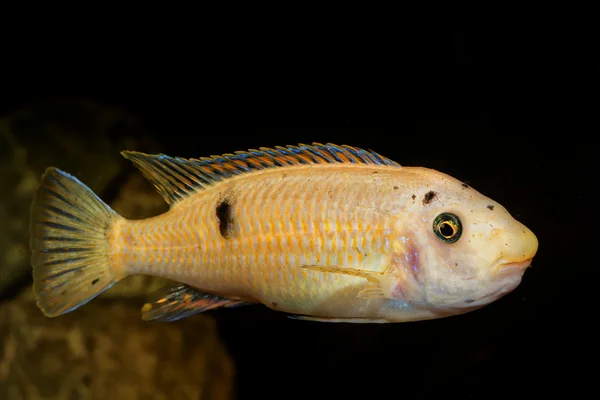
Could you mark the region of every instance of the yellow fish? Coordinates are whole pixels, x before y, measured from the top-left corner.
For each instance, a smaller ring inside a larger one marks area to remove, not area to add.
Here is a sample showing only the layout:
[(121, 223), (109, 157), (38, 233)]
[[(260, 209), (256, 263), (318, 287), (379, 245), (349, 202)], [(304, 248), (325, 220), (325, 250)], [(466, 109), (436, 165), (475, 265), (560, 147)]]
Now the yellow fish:
[(313, 143), (245, 151), (196, 159), (188, 159), (126, 151), (121, 154), (135, 164), (171, 206), (168, 212), (148, 219), (128, 220), (117, 214), (78, 179), (58, 169), (48, 167), (33, 201), (30, 226), (34, 290), (38, 307), (51, 318), (75, 310), (126, 276), (140, 274), (165, 277), (178, 283), (142, 307), (142, 319), (172, 321), (211, 309), (258, 303), (298, 318), (334, 322), (402, 322), (437, 318), (464, 313), (490, 303), (516, 288), (538, 249), (537, 237), (499, 204), (461, 182), (441, 172), (421, 167), (405, 167), (372, 151), (343, 145)]

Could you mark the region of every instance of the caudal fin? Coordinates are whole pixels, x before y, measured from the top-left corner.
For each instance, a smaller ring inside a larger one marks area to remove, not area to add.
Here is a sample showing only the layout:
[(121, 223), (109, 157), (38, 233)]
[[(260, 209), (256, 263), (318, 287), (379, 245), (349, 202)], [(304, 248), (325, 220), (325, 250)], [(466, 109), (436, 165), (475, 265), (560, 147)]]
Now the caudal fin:
[(53, 317), (69, 312), (81, 306), (109, 288), (123, 276), (117, 276), (110, 262), (110, 251), (107, 235), (115, 221), (121, 217), (101, 200), (86, 186), (76, 178), (56, 168), (48, 168), (43, 175), (41, 183), (33, 199), (30, 217), (30, 246), (32, 253), (31, 263), (33, 268), (34, 283), (33, 288), (38, 306), (46, 316)]

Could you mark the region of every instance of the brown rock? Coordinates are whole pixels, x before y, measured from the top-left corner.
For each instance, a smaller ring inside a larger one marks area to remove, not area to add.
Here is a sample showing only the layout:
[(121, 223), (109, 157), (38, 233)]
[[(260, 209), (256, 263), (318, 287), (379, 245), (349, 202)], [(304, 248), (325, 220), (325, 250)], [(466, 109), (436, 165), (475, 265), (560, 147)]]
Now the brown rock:
[[(219, 341), (212, 317), (200, 315), (172, 323), (145, 322), (141, 320), (141, 307), (148, 294), (170, 281), (143, 276), (133, 276), (123, 280), (85, 306), (71, 313), (51, 319), (44, 316), (34, 303), (31, 287), (27, 287), (18, 297), (0, 304), (0, 399), (230, 399), (233, 370), (229, 356)], [(120, 112), (83, 102), (51, 102), (27, 107), (8, 118), (0, 118), (0, 192), (7, 194), (0, 199), (0, 278), (0, 296), (17, 281), (31, 273), (28, 231), (29, 207), (43, 170), (49, 166), (58, 167), (78, 177), (118, 212), (128, 218), (142, 218), (157, 215), (167, 210), (167, 205), (140, 173), (119, 155), (119, 151), (125, 149), (153, 152), (159, 148), (147, 135), (124, 135), (139, 128), (134, 119)]]
[(17, 281), (21, 281), (30, 274), (28, 238), (29, 208), (43, 171), (50, 166), (58, 167), (78, 177), (100, 195), (105, 191), (128, 164), (119, 154), (121, 147), (136, 142), (127, 135), (116, 142), (109, 140), (112, 133), (125, 131), (134, 132), (140, 129), (134, 118), (123, 113), (83, 101), (49, 101), (29, 105), (8, 116), (0, 118), (0, 175), (4, 177), (0, 181), (0, 220), (4, 222), (0, 226), (0, 296)]
[(213, 319), (201, 315), (171, 323), (145, 322), (140, 319), (140, 305), (126, 302), (97, 299), (76, 311), (53, 319), (44, 317), (34, 303), (26, 300), (15, 301), (0, 305), (0, 399), (215, 399), (229, 399), (231, 395), (233, 368), (227, 353), (218, 337)]

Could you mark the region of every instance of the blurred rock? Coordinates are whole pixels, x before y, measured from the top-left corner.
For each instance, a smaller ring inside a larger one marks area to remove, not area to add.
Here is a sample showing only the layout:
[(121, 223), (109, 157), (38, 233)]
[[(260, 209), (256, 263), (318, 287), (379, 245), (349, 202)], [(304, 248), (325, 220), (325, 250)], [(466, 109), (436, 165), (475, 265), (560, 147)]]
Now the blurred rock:
[(135, 118), (121, 111), (104, 108), (96, 104), (83, 101), (53, 100), (27, 106), (11, 115), (0, 119), (0, 175), (4, 177), (0, 181), (0, 222), (0, 277), (0, 297), (16, 282), (24, 280), (30, 273), (28, 235), (29, 206), (43, 171), (50, 166), (58, 167), (76, 176), (90, 187), (101, 197), (121, 173), (133, 173), (130, 163), (122, 158), (118, 151), (131, 148), (150, 151), (158, 147), (142, 132), (142, 128)]
[(31, 288), (23, 278), (31, 274), (28, 231), (29, 207), (43, 171), (49, 166), (55, 166), (75, 175), (124, 217), (135, 219), (157, 215), (167, 210), (167, 205), (154, 189), (132, 165), (118, 153), (125, 149), (155, 152), (162, 151), (149, 135), (144, 135), (134, 118), (124, 113), (83, 102), (53, 101), (48, 103), (32, 105), (0, 121), (0, 194), (0, 293), (0, 297), (17, 282), (27, 285), (19, 295), (0, 303), (0, 399), (229, 399), (232, 382), (232, 368), (230, 358), (218, 340), (217, 332), (211, 317), (200, 315), (169, 324), (141, 321), (141, 308), (149, 293), (170, 282), (163, 279), (141, 276), (128, 277), (83, 307), (71, 313), (52, 319), (45, 317), (35, 305)]
[(81, 309), (57, 318), (49, 319), (42, 315), (33, 302), (16, 301), (0, 305), (0, 378), (0, 399), (18, 399), (205, 399), (218, 400), (231, 398), (233, 370), (229, 357), (218, 339), (216, 328), (211, 318), (198, 316), (171, 323), (145, 322), (140, 319), (139, 306), (128, 302), (97, 299)]
[(117, 212), (123, 216), (130, 219), (137, 219), (151, 217), (168, 211), (168, 205), (158, 193), (139, 171), (135, 170), (131, 174), (127, 176), (127, 180), (122, 184), (116, 197), (110, 202), (110, 206)]
[(0, 295), (15, 282), (23, 279), (27, 272), (29, 261), (28, 236), (27, 222), (31, 197), (37, 185), (37, 176), (29, 167), (27, 163), (27, 151), (17, 143), (10, 129), (9, 121), (5, 119), (0, 119), (0, 174), (2, 178), (0, 182), (0, 221), (3, 221), (0, 225)]

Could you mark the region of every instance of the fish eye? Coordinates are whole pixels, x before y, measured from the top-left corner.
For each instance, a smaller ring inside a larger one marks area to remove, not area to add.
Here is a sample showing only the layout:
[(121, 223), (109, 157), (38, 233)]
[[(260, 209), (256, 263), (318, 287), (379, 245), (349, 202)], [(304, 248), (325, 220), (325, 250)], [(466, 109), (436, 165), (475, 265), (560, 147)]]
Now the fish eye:
[(449, 213), (442, 213), (436, 217), (433, 223), (433, 228), (434, 232), (439, 239), (444, 242), (449, 244), (457, 241), (460, 237), (462, 233), (462, 225), (460, 219), (455, 214)]

